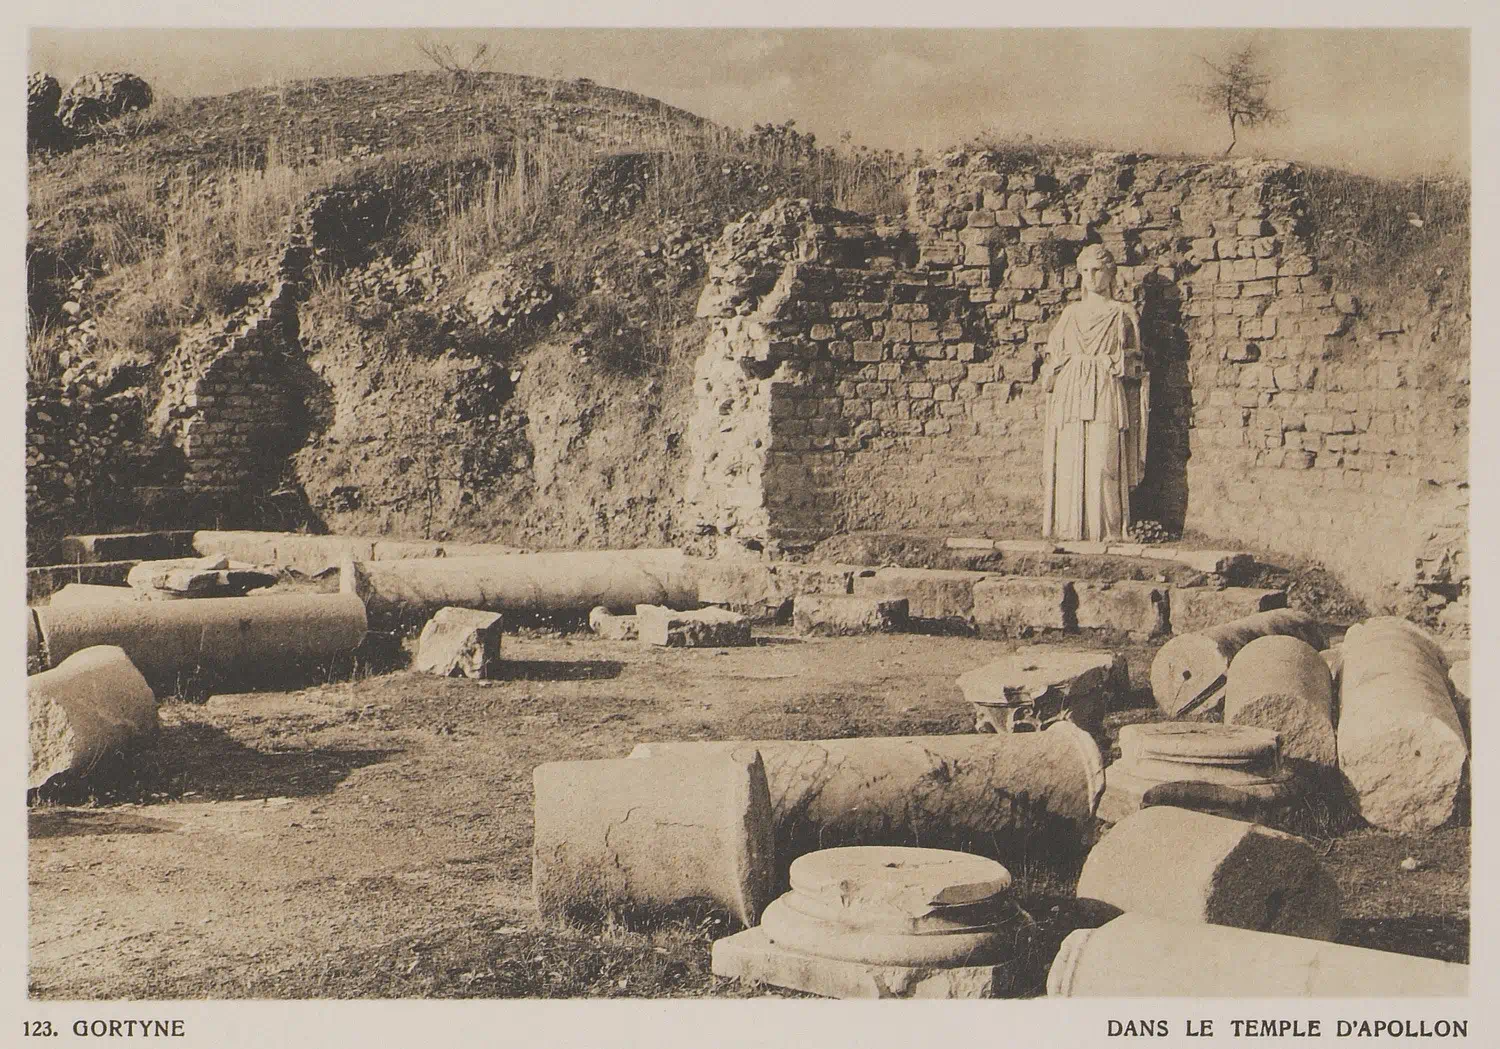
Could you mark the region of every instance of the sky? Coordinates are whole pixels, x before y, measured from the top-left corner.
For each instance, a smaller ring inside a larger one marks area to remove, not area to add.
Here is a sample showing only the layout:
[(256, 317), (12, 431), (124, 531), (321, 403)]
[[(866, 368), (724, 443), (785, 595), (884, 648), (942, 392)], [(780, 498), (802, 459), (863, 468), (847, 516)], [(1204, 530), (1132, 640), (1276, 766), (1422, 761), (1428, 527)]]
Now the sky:
[(1082, 28), (952, 29), (363, 29), (33, 29), (28, 64), (67, 82), (87, 70), (123, 70), (143, 75), (159, 93), (180, 96), (213, 94), (303, 77), (371, 74), (430, 67), (417, 48), (422, 41), (448, 42), (464, 54), (474, 42), (489, 42), (495, 70), (553, 77), (580, 77), (638, 92), (737, 128), (792, 119), (827, 143), (847, 132), (854, 142), (877, 148), (942, 150), (989, 131), (1044, 140), (1065, 138), (1155, 152), (1214, 152), (1228, 144), (1225, 119), (1199, 109), (1189, 90), (1207, 72), (1200, 58), (1217, 61), (1230, 49), (1251, 41), (1261, 48), (1271, 103), (1286, 112), (1284, 124), (1241, 132), (1237, 154), (1273, 156), (1397, 177), (1470, 173), (1470, 38), (1465, 29), (1130, 29)]

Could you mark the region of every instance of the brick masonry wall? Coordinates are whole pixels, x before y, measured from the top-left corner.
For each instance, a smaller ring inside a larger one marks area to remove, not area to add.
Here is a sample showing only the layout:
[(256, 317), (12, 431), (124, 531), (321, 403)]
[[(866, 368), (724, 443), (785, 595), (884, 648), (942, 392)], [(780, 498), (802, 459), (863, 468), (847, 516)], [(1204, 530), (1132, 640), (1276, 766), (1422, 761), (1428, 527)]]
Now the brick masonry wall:
[(1048, 171), (1004, 171), (986, 154), (955, 154), (911, 176), (905, 221), (892, 225), (802, 202), (785, 201), (728, 229), (712, 254), (699, 314), (717, 321), (699, 365), (690, 497), (701, 531), (754, 546), (872, 528), (988, 529), (1025, 537), (1038, 532), (1044, 391), (1037, 381), (1046, 337), (1064, 305), (1077, 296), (1076, 254), (1084, 242), (1102, 242), (1120, 262), (1116, 295), (1140, 309), (1153, 398), (1147, 478), (1136, 494), (1133, 516), (1323, 560), (1378, 604), (1419, 573), (1425, 536), (1466, 502), (1467, 399), (1455, 397), (1468, 375), (1437, 374), (1423, 365), (1422, 347), (1443, 336), (1419, 317), (1383, 316), (1326, 276), (1310, 253), (1296, 167), (1278, 162), (1185, 163), (1109, 153)]

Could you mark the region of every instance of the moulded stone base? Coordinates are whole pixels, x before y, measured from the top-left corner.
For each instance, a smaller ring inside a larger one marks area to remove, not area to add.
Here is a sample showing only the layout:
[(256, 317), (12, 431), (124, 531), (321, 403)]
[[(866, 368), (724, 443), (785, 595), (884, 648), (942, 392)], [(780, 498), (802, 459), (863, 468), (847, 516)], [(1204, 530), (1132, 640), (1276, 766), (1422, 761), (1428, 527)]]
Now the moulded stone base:
[(1110, 822), (1117, 822), (1142, 808), (1147, 791), (1178, 783), (1201, 785), (1212, 789), (1212, 793), (1203, 791), (1204, 803), (1193, 802), (1189, 792), (1173, 802), (1180, 807), (1190, 807), (1243, 818), (1255, 816), (1287, 803), (1298, 788), (1294, 779), (1288, 777), (1276, 782), (1241, 784), (1206, 783), (1183, 776), (1172, 781), (1134, 775), (1116, 762), (1105, 770), (1105, 787), (1097, 811), (1098, 818)]
[(756, 927), (714, 942), (711, 953), (711, 971), (718, 976), (756, 982), (831, 998), (853, 999), (919, 998), (934, 999), (976, 999), (1000, 997), (1007, 991), (1011, 983), (1010, 964), (946, 968), (876, 965), (825, 958), (782, 948), (771, 943), (763, 929)]

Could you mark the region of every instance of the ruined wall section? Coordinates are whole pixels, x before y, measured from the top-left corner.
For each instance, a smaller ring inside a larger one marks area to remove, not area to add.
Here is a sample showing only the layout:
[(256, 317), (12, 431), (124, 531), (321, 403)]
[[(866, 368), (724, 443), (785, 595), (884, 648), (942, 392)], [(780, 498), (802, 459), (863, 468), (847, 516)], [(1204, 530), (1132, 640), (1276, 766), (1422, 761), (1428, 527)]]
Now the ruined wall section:
[(1020, 538), (1038, 533), (1044, 391), (1037, 381), (1047, 336), (1064, 305), (1077, 295), (1076, 254), (1085, 242), (1102, 242), (1120, 261), (1116, 294), (1139, 308), (1153, 389), (1147, 479), (1135, 496), (1133, 517), (1325, 561), (1376, 605), (1390, 605), (1424, 579), (1433, 606), (1466, 592), (1466, 559), (1453, 540), (1466, 503), (1467, 396), (1456, 396), (1466, 378), (1433, 366), (1433, 345), (1468, 335), (1440, 330), (1427, 315), (1372, 308), (1321, 271), (1310, 249), (1297, 168), (1277, 161), (1179, 162), (1108, 152), (1046, 170), (1010, 170), (998, 155), (958, 153), (910, 176), (908, 213), (899, 227), (789, 201), (729, 228), (713, 253), (699, 314), (719, 320), (699, 368), (692, 506), (701, 531), (754, 546), (868, 528), (977, 529)]

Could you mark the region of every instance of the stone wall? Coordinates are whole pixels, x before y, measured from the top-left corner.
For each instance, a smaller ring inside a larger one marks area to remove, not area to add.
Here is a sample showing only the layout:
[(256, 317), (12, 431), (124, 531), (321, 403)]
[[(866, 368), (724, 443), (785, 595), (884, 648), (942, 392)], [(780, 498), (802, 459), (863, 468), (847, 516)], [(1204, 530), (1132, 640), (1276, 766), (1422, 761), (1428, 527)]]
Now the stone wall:
[(1116, 295), (1138, 306), (1153, 387), (1147, 479), (1135, 495), (1133, 517), (1324, 560), (1369, 599), (1384, 602), (1416, 571), (1418, 532), (1466, 500), (1467, 364), (1454, 375), (1432, 365), (1434, 341), (1464, 340), (1446, 359), (1467, 358), (1467, 332), (1435, 332), (1425, 316), (1384, 316), (1321, 272), (1310, 250), (1297, 168), (1281, 162), (1190, 163), (1108, 153), (1047, 171), (1007, 171), (993, 154), (955, 154), (910, 176), (908, 214), (895, 224), (787, 200), (728, 229), (714, 251), (698, 313), (716, 323), (698, 367), (691, 502), (700, 532), (756, 547), (869, 528), (980, 529), (1018, 538), (1038, 533), (1044, 391), (1037, 382), (1046, 336), (1078, 284), (1073, 262), (1084, 242), (1103, 242), (1120, 262)]

